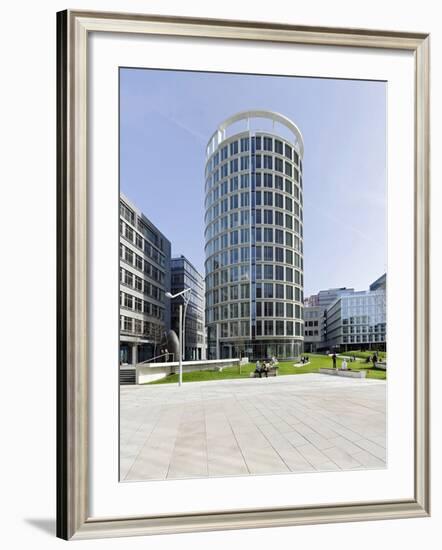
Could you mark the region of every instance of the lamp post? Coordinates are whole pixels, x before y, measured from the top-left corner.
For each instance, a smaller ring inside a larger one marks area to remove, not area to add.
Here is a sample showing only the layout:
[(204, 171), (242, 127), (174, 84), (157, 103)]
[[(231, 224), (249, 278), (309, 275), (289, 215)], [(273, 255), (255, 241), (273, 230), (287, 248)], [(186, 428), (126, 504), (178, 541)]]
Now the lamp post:
[(192, 289), (187, 288), (182, 291), (178, 293), (173, 295), (169, 292), (164, 293), (166, 294), (164, 295), (170, 299), (174, 299), (178, 297), (183, 296), (184, 305), (184, 317), (183, 314), (183, 308), (180, 302), (179, 309), (179, 381), (178, 383), (180, 387), (182, 384), (182, 370), (183, 348), (185, 344), (184, 336), (185, 334), (185, 316), (187, 311), (187, 307), (190, 297), (188, 294), (186, 300), (185, 294)]

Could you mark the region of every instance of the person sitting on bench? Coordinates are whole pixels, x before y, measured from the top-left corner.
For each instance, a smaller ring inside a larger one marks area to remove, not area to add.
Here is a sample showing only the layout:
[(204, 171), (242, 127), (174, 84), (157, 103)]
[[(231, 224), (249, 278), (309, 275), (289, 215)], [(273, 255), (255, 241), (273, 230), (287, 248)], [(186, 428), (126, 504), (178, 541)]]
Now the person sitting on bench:
[(264, 364), (263, 371), (265, 375), (265, 377), (268, 377), (268, 373), (269, 373), (270, 366), (269, 362), (265, 362)]

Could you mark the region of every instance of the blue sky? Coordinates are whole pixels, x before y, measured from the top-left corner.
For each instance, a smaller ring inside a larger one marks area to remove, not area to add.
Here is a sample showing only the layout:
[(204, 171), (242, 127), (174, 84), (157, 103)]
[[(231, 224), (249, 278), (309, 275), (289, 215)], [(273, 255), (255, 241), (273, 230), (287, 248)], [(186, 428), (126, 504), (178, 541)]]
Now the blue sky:
[(382, 82), (171, 71), (144, 69), (120, 69), (120, 188), (172, 242), (172, 254), (185, 254), (204, 274), (204, 169), (206, 144), (220, 122), (238, 111), (256, 109), (277, 111), (293, 120), (302, 132), (304, 141), (304, 277), (305, 297), (325, 288), (345, 286), (364, 289), (386, 270), (386, 83)]

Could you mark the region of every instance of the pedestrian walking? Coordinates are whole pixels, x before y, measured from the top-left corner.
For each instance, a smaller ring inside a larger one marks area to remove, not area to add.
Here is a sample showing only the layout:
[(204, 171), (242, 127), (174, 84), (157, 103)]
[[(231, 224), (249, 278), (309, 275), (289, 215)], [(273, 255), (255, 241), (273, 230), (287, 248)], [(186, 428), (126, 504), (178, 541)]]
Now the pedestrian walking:
[(336, 362), (337, 358), (335, 353), (333, 353), (332, 356), (333, 368), (336, 369)]

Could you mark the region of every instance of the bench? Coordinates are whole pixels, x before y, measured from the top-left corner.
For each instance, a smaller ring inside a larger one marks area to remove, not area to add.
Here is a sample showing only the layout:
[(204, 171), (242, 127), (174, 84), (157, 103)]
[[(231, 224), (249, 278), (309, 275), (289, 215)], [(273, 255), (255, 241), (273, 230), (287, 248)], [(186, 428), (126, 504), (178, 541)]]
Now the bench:
[(366, 371), (364, 370), (359, 371), (347, 369), (347, 370), (327, 368), (320, 368), (319, 371), (320, 374), (326, 374), (336, 376), (346, 377), (353, 378), (366, 378)]
[[(268, 368), (267, 376), (277, 376), (278, 374), (278, 366), (272, 366)], [(259, 378), (260, 376), (259, 374), (254, 371), (253, 370), (250, 374), (250, 377), (253, 378)], [(261, 372), (261, 377), (265, 379), (266, 375), (264, 371)]]

